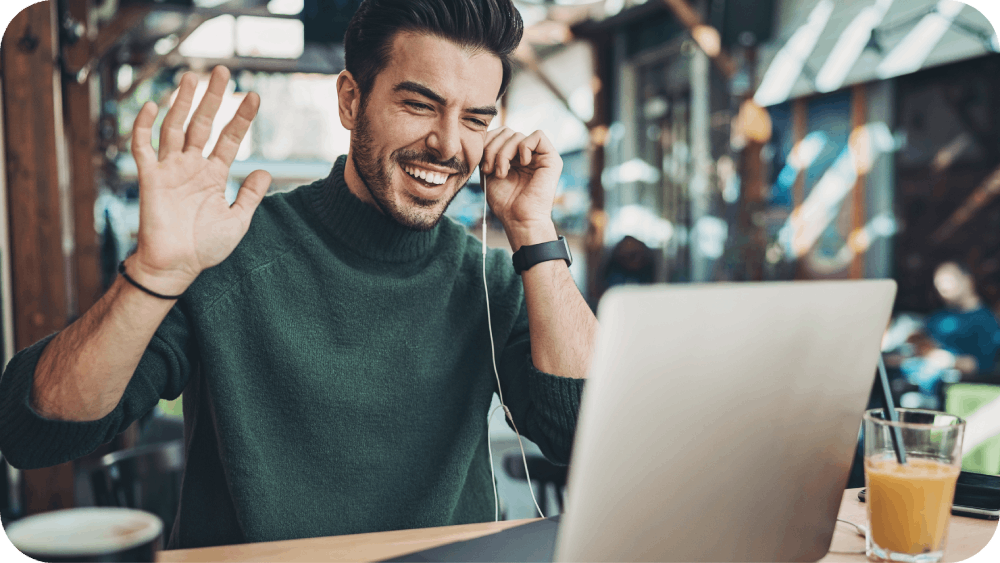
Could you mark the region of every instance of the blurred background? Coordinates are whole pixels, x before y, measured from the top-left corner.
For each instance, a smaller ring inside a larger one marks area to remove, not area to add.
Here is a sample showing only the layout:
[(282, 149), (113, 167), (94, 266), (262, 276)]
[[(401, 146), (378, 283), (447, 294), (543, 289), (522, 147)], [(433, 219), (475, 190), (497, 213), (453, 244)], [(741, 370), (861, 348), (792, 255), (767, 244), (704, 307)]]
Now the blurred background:
[[(892, 278), (900, 284), (895, 316), (883, 343), (899, 403), (967, 414), (1000, 395), (997, 355), (1000, 339), (1000, 94), (1000, 42), (987, 20), (977, 10), (954, 0), (516, 0), (526, 26), (515, 72), (494, 125), (545, 131), (565, 159), (553, 218), (574, 249), (573, 277), (592, 307), (609, 287), (625, 284)], [(325, 177), (350, 140), (337, 115), (335, 81), (343, 66), (342, 37), (359, 0), (47, 0), (24, 9), (7, 28), (2, 47), (0, 135), (0, 234), (3, 358), (63, 327), (89, 308), (113, 280), (116, 265), (134, 247), (139, 218), (136, 170), (129, 148), (132, 121), (144, 101), (159, 104), (158, 128), (182, 72), (201, 74), (203, 92), (212, 66), (225, 64), (234, 75), (216, 125), (216, 135), (249, 90), (261, 94), (261, 108), (232, 169), (229, 197), (251, 170), (263, 168), (273, 175), (272, 191), (283, 191)], [(168, 504), (180, 466), (174, 448), (181, 435), (181, 399), (166, 403), (92, 456), (54, 468), (20, 472), (6, 466), (0, 472), (0, 513), (5, 521), (31, 513), (75, 505), (141, 503), (133, 493), (160, 474), (170, 476), (150, 494)], [(507, 517), (531, 516), (530, 499), (513, 466), (503, 469), (504, 456), (518, 451), (513, 433), (500, 421), (491, 428)], [(475, 233), (482, 218), (482, 191), (475, 175), (447, 212)], [(1000, 474), (1000, 438), (969, 454), (966, 469)], [(491, 245), (507, 246), (499, 222), (489, 216)], [(558, 471), (548, 481), (559, 491)]]

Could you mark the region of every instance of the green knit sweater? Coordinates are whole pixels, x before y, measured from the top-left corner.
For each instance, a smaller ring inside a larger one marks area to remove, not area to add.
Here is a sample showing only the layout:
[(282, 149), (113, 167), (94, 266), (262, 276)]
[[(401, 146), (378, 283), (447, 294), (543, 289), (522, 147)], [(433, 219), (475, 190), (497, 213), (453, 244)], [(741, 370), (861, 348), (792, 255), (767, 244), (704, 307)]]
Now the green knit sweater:
[[(89, 453), (155, 406), (159, 399), (184, 395), (186, 458), (179, 512), (168, 547), (179, 548), (345, 534), (489, 521), (495, 512), (487, 449), (487, 411), (497, 387), (490, 359), (480, 241), (446, 218), (428, 233), (407, 230), (351, 195), (344, 182), (342, 156), (327, 179), (263, 199), (246, 236), (227, 260), (199, 275), (157, 330), (116, 409), (100, 420), (81, 423), (47, 420), (29, 408), (29, 391), (37, 360), (51, 336), (16, 354), (0, 382), (0, 450), (15, 467), (32, 468), (57, 464)], [(519, 429), (556, 462), (568, 462), (583, 382), (540, 372), (532, 365), (523, 287), (505, 252), (494, 250), (487, 257), (491, 312), (503, 395)]]

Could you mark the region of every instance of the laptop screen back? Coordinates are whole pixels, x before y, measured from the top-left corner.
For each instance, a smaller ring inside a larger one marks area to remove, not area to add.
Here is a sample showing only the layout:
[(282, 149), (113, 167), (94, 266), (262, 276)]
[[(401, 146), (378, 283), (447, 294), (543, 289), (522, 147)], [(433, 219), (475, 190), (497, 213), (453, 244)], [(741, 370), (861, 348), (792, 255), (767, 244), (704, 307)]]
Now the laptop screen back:
[(887, 325), (896, 289), (891, 280), (863, 281), (658, 286), (612, 290), (600, 303), (598, 345), (583, 400), (569, 476), (567, 502), (557, 543), (557, 561), (807, 561), (826, 555), (855, 449), (861, 417), (873, 382), (882, 333)]

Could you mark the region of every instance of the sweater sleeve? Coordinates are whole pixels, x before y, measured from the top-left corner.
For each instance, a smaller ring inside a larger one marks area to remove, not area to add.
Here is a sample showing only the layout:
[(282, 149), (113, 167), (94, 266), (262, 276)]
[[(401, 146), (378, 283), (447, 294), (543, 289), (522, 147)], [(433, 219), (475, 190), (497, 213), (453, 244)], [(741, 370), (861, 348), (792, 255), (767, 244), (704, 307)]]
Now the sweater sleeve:
[(160, 398), (173, 399), (180, 395), (189, 378), (195, 355), (190, 327), (180, 307), (175, 305), (157, 330), (142, 357), (118, 404), (110, 413), (98, 420), (82, 422), (52, 420), (40, 416), (30, 405), (29, 401), (35, 368), (43, 351), (55, 336), (51, 335), (19, 352), (10, 360), (0, 380), (0, 451), (12, 466), (22, 469), (46, 467), (72, 460), (92, 452), (100, 445), (109, 441), (157, 404)]
[(522, 293), (519, 309), (512, 332), (501, 354), (498, 368), (504, 400), (511, 412), (518, 431), (538, 445), (545, 456), (554, 463), (568, 465), (576, 426), (584, 380), (558, 376), (540, 371), (532, 363), (527, 312)]

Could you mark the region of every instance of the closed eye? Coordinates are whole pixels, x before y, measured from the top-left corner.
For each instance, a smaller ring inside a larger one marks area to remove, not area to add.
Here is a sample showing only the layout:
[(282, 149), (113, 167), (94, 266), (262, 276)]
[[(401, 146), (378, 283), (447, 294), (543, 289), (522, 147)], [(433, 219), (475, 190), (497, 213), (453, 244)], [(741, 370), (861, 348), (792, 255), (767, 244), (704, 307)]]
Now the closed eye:
[(468, 121), (479, 127), (486, 127), (487, 123), (482, 120), (475, 118), (467, 118)]
[(412, 101), (405, 101), (404, 103), (408, 106), (415, 109), (419, 110), (424, 111), (432, 110), (433, 108), (426, 104), (418, 102)]

